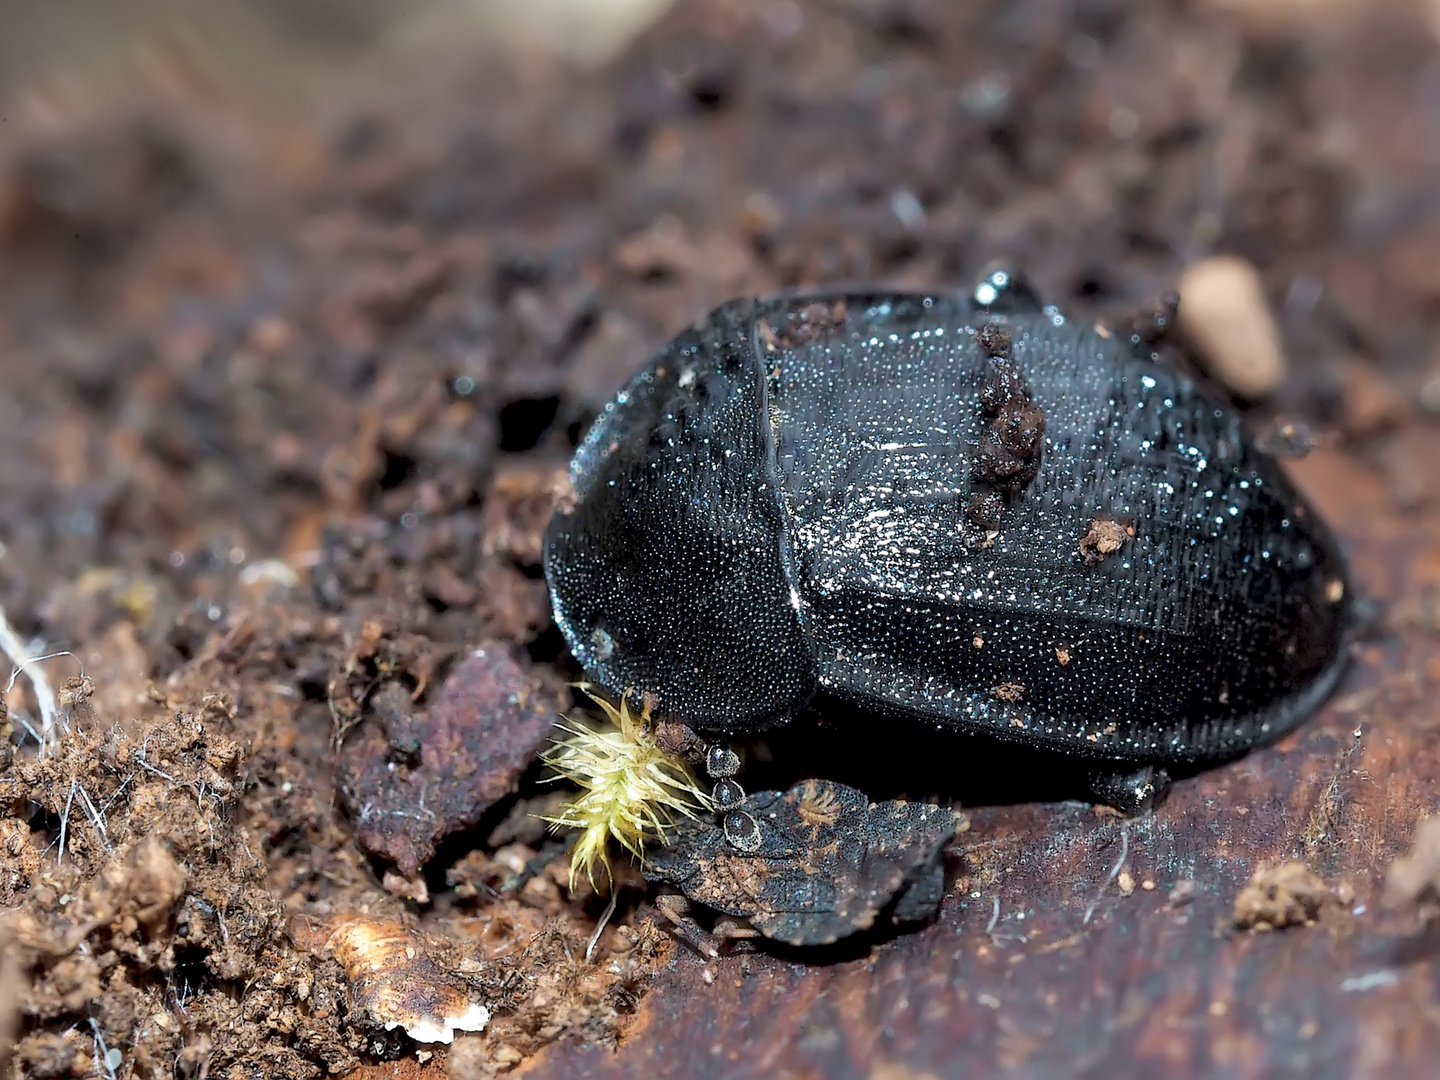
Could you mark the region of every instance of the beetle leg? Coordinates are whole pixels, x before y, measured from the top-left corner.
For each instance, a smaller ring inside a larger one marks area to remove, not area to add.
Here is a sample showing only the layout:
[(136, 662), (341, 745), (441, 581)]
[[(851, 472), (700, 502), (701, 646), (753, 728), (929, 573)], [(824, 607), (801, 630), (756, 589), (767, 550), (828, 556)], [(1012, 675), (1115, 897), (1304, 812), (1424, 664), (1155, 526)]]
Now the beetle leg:
[(747, 854), (752, 854), (759, 851), (763, 843), (763, 837), (758, 823), (753, 815), (741, 809), (724, 814), (722, 821), (722, 831), (726, 840), (732, 848)]
[(671, 928), (676, 938), (704, 957), (716, 959), (720, 955), (717, 938), (703, 929), (690, 914), (690, 902), (683, 894), (676, 892), (663, 892), (656, 896), (655, 904), (658, 910), (671, 924)]
[(1094, 772), (1089, 778), (1090, 791), (1096, 800), (1112, 807), (1131, 817), (1143, 816), (1154, 810), (1168, 793), (1171, 782), (1168, 772), (1162, 767), (1147, 765), (1128, 772), (1121, 767), (1113, 771)]
[(728, 916), (720, 916), (716, 921), (713, 932), (713, 936), (723, 942), (753, 939), (762, 936), (760, 931), (747, 919)]

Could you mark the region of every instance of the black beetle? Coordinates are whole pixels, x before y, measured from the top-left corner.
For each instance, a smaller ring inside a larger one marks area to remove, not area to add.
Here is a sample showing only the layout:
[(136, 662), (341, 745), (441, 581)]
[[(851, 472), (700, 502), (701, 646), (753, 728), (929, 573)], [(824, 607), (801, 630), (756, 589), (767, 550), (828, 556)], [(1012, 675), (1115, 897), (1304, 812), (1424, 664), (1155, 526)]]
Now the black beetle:
[(844, 293), (725, 304), (671, 342), (604, 410), (571, 462), (572, 496), (551, 521), (544, 554), (555, 619), (590, 679), (711, 737), (740, 737), (793, 717), (822, 689), (869, 710), (1092, 756), (1110, 772), (1232, 757), (1293, 727), (1324, 698), (1342, 670), (1353, 605), (1344, 559), (1331, 533), (1271, 458), (1248, 441), (1239, 415), (1146, 354), (1141, 339), (1071, 323), (998, 274), (969, 296)]

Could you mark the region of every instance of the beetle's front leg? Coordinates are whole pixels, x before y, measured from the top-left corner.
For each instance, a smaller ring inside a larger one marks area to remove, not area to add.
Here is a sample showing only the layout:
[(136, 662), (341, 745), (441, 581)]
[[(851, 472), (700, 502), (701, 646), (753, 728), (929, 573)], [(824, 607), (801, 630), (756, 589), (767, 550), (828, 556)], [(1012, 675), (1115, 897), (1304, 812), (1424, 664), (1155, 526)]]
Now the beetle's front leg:
[(761, 932), (747, 919), (728, 916), (720, 916), (716, 921), (713, 932), (713, 937), (723, 943), (756, 939), (762, 936)]
[(665, 891), (656, 896), (655, 906), (672, 925), (672, 931), (679, 940), (704, 957), (713, 959), (720, 957), (719, 943), (716, 937), (703, 929), (690, 914), (690, 902), (682, 893)]
[(1129, 769), (1118, 763), (1114, 770), (1093, 772), (1089, 778), (1089, 789), (1096, 800), (1114, 808), (1129, 817), (1143, 816), (1154, 810), (1165, 797), (1171, 785), (1170, 776), (1164, 768), (1150, 765)]

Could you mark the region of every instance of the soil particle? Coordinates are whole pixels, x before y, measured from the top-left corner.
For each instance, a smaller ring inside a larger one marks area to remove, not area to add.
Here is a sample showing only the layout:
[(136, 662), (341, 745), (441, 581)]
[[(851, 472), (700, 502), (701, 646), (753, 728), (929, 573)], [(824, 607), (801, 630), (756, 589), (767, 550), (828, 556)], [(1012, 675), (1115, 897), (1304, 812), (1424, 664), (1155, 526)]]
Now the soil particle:
[(1256, 434), (1255, 443), (1258, 449), (1280, 458), (1299, 459), (1308, 455), (1321, 441), (1318, 435), (1306, 424), (1290, 421), (1278, 421), (1263, 426)]
[(1095, 565), (1119, 551), (1124, 544), (1135, 535), (1135, 527), (1131, 524), (1107, 518), (1096, 518), (1091, 524), (1088, 530), (1079, 543), (1079, 552), (1086, 565)]
[(792, 349), (810, 343), (822, 342), (843, 329), (848, 319), (847, 303), (841, 300), (831, 303), (815, 302), (786, 309), (779, 327), (764, 317), (757, 322), (757, 334), (766, 351), (773, 352), (782, 349)]
[(0, 921), (0, 1075), (9, 1076), (9, 1061), (16, 1037), (22, 997), (27, 989), (22, 979), (16, 954), (11, 945), (10, 934), (4, 923)]
[[(1012, 497), (1033, 481), (1041, 461), (1045, 426), (1043, 410), (1032, 404), (1029, 384), (1020, 370), (1009, 358), (990, 356), (980, 397), (983, 413), (988, 418), (971, 469), (974, 480)], [(992, 334), (989, 345), (999, 347)], [(1009, 343), (1007, 334), (1002, 341)]]
[(567, 476), (566, 464), (506, 463), (497, 470), (487, 497), (482, 518), (485, 551), (489, 554), (501, 555), (524, 567), (537, 567), (541, 564), (545, 531), (557, 507), (562, 501), (574, 498)]
[(8, 817), (0, 821), (0, 907), (10, 908), (35, 879), (40, 869), (41, 861), (38, 847), (31, 840), (30, 826), (23, 820)]
[(1002, 702), (1013, 703), (1023, 699), (1025, 692), (1025, 687), (1020, 683), (1006, 682), (992, 687), (991, 692), (994, 697)]
[(655, 722), (654, 735), (656, 745), (667, 752), (694, 764), (699, 763), (704, 757), (709, 746), (706, 740), (686, 724), (669, 719), (663, 719)]
[(988, 324), (977, 330), (977, 341), (987, 353), (987, 366), (980, 393), (980, 405), (985, 418), (970, 470), (974, 487), (965, 504), (967, 543), (972, 547), (982, 549), (994, 547), (1007, 503), (1020, 495), (1036, 476), (1042, 458), (1045, 412), (1032, 403), (1030, 389), (1023, 373), (1010, 358), (1012, 342), (1009, 332), (996, 324)]
[(1012, 354), (1013, 341), (1009, 332), (1004, 326), (997, 323), (986, 323), (977, 330), (976, 335), (977, 342), (990, 358), (1009, 358)]
[(76, 1027), (64, 1034), (38, 1033), (24, 1040), (15, 1050), (15, 1066), (19, 1075), (40, 1080), (61, 1080), (82, 1075), (85, 1068), (91, 1065), (91, 1048)]
[(614, 263), (622, 270), (631, 276), (652, 282), (657, 282), (692, 272), (696, 267), (697, 251), (687, 237), (682, 223), (672, 215), (661, 215), (649, 229), (622, 239), (613, 252)]
[(515, 1006), (494, 1017), (483, 1036), (458, 1036), (448, 1059), (448, 1074), (457, 1080), (494, 1077), (535, 1054), (538, 1050), (566, 1034), (614, 1048), (650, 982), (673, 956), (674, 944), (650, 919), (633, 926), (616, 926), (605, 933), (604, 950), (594, 964), (583, 961), (586, 944), (584, 933), (556, 919), (534, 925), (514, 959), (517, 981), (524, 991), (515, 993)]
[(1232, 917), (1235, 928), (1241, 930), (1262, 931), (1312, 925), (1323, 917), (1326, 911), (1340, 909), (1340, 898), (1317, 875), (1302, 863), (1293, 861), (1273, 866), (1263, 866), (1256, 871), (1249, 882), (1236, 898)]
[[(1172, 290), (1131, 315), (1128, 321), (1132, 346), (1138, 351), (1147, 349), (1152, 359), (1160, 359), (1160, 354), (1153, 350), (1171, 337), (1175, 328), (1180, 298), (1178, 293)], [(1097, 324), (1096, 331), (1103, 337), (1109, 337), (1112, 332), (1107, 328)]]
[(632, 316), (608, 309), (600, 317), (597, 325), (579, 347), (566, 376), (565, 395), (579, 408), (592, 413), (600, 410), (660, 343), (647, 336), (641, 323)]
[(1218, 255), (1186, 267), (1179, 279), (1179, 325), (1201, 355), (1210, 374), (1236, 394), (1254, 401), (1274, 392), (1286, 378), (1286, 363), (1278, 330), (1265, 295), (1263, 279), (1254, 266), (1242, 258)]
[(1339, 419), (1340, 425), (1346, 436), (1356, 439), (1370, 438), (1401, 426), (1408, 417), (1411, 406), (1402, 394), (1377, 372), (1371, 364), (1357, 358), (1343, 363), (1338, 373), (1342, 383), (1342, 412)]
[[(314, 1015), (293, 988), (311, 978), (308, 965), (282, 962), (281, 908), (263, 887), (264, 863), (234, 819), (244, 758), (240, 745), (226, 736), (234, 717), (223, 696), (200, 710), (134, 728), (73, 723), (53, 756), (17, 762), (14, 796), (40, 808), (41, 835), (27, 837), (32, 848), (60, 844), (55, 861), (41, 866), (8, 923), (17, 958), (30, 983), (21, 1008), (29, 1021), (69, 1022), (79, 1038), (34, 1031), (22, 1039), (15, 1059), (20, 1076), (65, 1075), (66, 1061), (90, 1062), (95, 1046), (122, 1047), (138, 1071), (165, 1071), (203, 1042), (211, 1069), (262, 1063), (277, 1076), (312, 1076), (308, 1058), (346, 1068), (355, 1058), (337, 1040), (332, 1020)], [(248, 1024), (225, 1026), (238, 1004)]]

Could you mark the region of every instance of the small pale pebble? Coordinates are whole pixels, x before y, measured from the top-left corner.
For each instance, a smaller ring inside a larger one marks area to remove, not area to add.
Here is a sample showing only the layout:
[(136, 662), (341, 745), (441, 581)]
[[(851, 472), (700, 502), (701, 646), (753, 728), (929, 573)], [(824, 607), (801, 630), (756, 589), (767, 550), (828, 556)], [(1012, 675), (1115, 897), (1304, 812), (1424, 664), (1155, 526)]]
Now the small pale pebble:
[(1250, 399), (1261, 399), (1274, 391), (1285, 380), (1286, 363), (1277, 326), (1266, 298), (1262, 278), (1254, 266), (1246, 260), (1232, 256), (1214, 256), (1191, 265), (1180, 275), (1178, 322), (1181, 329), (1200, 354), (1209, 373), (1237, 394)]

